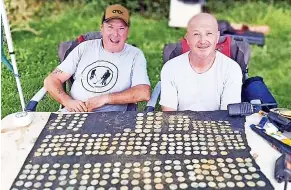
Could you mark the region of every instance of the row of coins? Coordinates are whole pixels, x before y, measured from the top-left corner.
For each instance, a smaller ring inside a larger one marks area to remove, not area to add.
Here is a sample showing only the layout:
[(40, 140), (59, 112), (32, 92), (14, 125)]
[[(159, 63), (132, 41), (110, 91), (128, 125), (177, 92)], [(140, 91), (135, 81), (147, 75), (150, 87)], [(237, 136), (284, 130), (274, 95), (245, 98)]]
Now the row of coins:
[(225, 120), (213, 121), (208, 121), (196, 120), (191, 121), (194, 123), (207, 125), (211, 124), (224, 125), (230, 125), (229, 121)]
[(113, 135), (109, 133), (101, 134), (94, 134), (96, 133), (90, 134), (76, 134), (50, 135), (46, 135), (45, 139), (49, 140), (50, 139), (57, 139), (78, 138), (92, 138), (96, 139), (101, 138), (106, 138), (110, 137), (117, 138), (130, 138), (134, 137), (136, 138), (148, 136), (146, 137), (152, 137), (161, 138), (166, 140), (169, 138), (178, 138), (182, 139), (186, 141), (190, 141), (193, 138), (204, 138), (208, 140), (209, 141), (221, 141), (224, 139), (229, 140), (239, 139), (237, 140), (242, 140), (242, 136), (238, 133), (234, 135), (230, 135), (224, 134), (220, 135), (212, 134), (193, 134), (195, 133), (189, 134), (172, 133), (166, 134), (139, 134), (132, 132), (133, 133), (128, 133), (132, 129), (125, 129), (123, 130), (128, 132), (121, 133), (117, 133)]
[(50, 130), (59, 129), (57, 130), (66, 129), (76, 131), (80, 128), (82, 127), (88, 116), (88, 114), (59, 114), (55, 120), (48, 126), (48, 129)]
[(155, 116), (158, 117), (162, 117), (163, 116), (163, 112), (148, 112), (146, 113), (137, 113), (137, 115), (135, 116), (140, 117), (151, 117), (149, 116), (153, 117)]
[(238, 158), (234, 159), (230, 158), (217, 158), (216, 160), (212, 159), (202, 159), (168, 160), (162, 161), (158, 160), (154, 161), (147, 160), (142, 162), (129, 162), (125, 163), (117, 162), (98, 163), (74, 164), (61, 164), (57, 163), (53, 164), (46, 163), (41, 165), (35, 164), (27, 164), (22, 171), (15, 183), (16, 188), (28, 188), (32, 187), (39, 188), (51, 188), (53, 185), (63, 187), (78, 185), (88, 187), (97, 185), (102, 187), (120, 185), (124, 186), (139, 187), (146, 189), (150, 186), (157, 189), (163, 189), (167, 187), (171, 189), (185, 189), (191, 187), (210, 188), (234, 188), (234, 189), (246, 187), (265, 187), (266, 183), (262, 179), (260, 172), (253, 166), (251, 158)]
[(55, 156), (59, 155), (60, 156), (67, 155), (69, 156), (74, 155), (78, 156), (85, 155), (109, 155), (113, 154), (122, 155), (122, 154), (129, 155), (142, 155), (146, 154), (155, 155), (163, 155), (167, 154), (172, 155), (182, 155), (180, 154), (189, 155), (210, 155), (215, 156), (219, 154), (222, 155), (228, 155), (230, 151), (223, 147), (218, 148), (212, 147), (208, 148), (204, 146), (200, 147), (183, 147), (179, 146), (175, 147), (168, 146), (168, 147), (164, 146), (158, 147), (152, 146), (150, 149), (146, 146), (119, 146), (118, 149), (114, 146), (111, 147), (106, 150), (102, 147), (87, 147), (67, 147), (45, 148), (47, 149), (40, 148), (35, 152), (34, 156)]
[(117, 153), (115, 154), (137, 155), (149, 153), (153, 155), (160, 154), (182, 154), (189, 155), (193, 154), (198, 155), (200, 154), (205, 155), (211, 154), (212, 155), (216, 155), (220, 153), (222, 155), (227, 155), (229, 151), (236, 150), (247, 149), (239, 134), (235, 136), (221, 135), (212, 136), (214, 135), (190, 134), (192, 135), (186, 134), (148, 134), (141, 137), (127, 136), (119, 135), (112, 138), (110, 133), (101, 135), (93, 134), (92, 135), (86, 134), (80, 135), (82, 134), (54, 135), (56, 136), (47, 135), (35, 152), (34, 156), (40, 156), (75, 155), (81, 156), (82, 154), (91, 155), (103, 155)]
[(198, 132), (205, 133), (213, 133), (217, 134), (226, 133), (233, 133), (233, 131), (228, 121), (196, 121), (192, 121), (188, 118), (182, 118), (180, 119), (169, 119), (168, 124), (169, 122), (169, 126), (168, 130), (171, 131), (188, 131), (190, 130), (196, 133)]
[[(193, 129), (191, 126), (191, 119), (187, 116), (182, 116), (170, 115), (168, 119), (169, 127), (169, 131), (188, 131), (192, 129), (196, 130), (198, 129), (205, 128), (209, 130), (213, 130), (215, 134), (219, 130), (220, 133), (232, 133), (232, 129), (229, 122), (227, 121), (196, 121), (192, 121)], [(153, 117), (151, 112), (146, 115), (142, 113), (137, 114), (136, 121), (137, 119), (136, 123), (139, 127), (141, 124), (145, 124), (146, 126), (155, 125), (159, 125), (163, 122), (160, 120), (164, 119), (161, 116)], [(209, 131), (207, 132), (211, 132), (213, 131)], [(148, 117), (143, 117), (146, 116)]]
[(171, 123), (183, 124), (183, 123), (185, 124), (190, 123), (199, 125), (208, 126), (230, 126), (230, 125), (229, 121), (209, 121), (203, 120), (205, 121), (199, 120), (193, 120), (188, 117), (190, 116), (182, 116), (170, 115), (168, 119), (168, 122)]
[(202, 133), (202, 134), (206, 133), (211, 134), (211, 133), (216, 134), (232, 134), (237, 133), (240, 131), (235, 131), (230, 128), (218, 127), (208, 127), (194, 126), (194, 125), (192, 126), (188, 124), (180, 125), (182, 124), (172, 125), (172, 124), (168, 126), (168, 131), (191, 131), (193, 133)]
[[(230, 124), (226, 122), (215, 122), (215, 121), (207, 123), (202, 122), (200, 123), (201, 122), (192, 121), (192, 123), (191, 124), (189, 119), (187, 120), (180, 120), (174, 121), (176, 120), (170, 120), (169, 123), (169, 129), (170, 131), (177, 130), (183, 130), (185, 131), (190, 130), (194, 130), (198, 132), (201, 131), (202, 133), (205, 131), (207, 131), (207, 133), (233, 133), (233, 131)], [(209, 121), (204, 121), (207, 122)]]

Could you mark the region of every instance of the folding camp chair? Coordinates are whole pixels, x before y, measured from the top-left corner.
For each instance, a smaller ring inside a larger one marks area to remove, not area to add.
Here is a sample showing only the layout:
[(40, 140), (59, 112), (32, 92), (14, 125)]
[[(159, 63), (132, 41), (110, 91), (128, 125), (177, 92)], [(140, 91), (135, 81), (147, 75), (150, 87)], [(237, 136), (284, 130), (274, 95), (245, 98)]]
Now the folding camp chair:
[[(216, 47), (216, 49), (237, 62), (240, 66), (242, 71), (243, 77), (242, 79), (243, 83), (248, 79), (248, 65), (250, 57), (250, 46), (248, 42), (243, 38), (234, 37), (236, 38), (234, 38), (230, 36), (221, 36), (218, 43)], [(163, 64), (164, 64), (169, 60), (190, 50), (190, 49), (185, 39), (183, 37), (183, 39), (176, 43), (174, 43), (166, 44), (163, 50)], [(148, 102), (146, 109), (148, 111), (152, 111), (154, 110), (161, 91), (161, 85), (160, 80), (156, 85), (154, 90), (151, 96), (151, 98)], [(245, 100), (244, 96), (241, 100)]]
[[(66, 41), (61, 43), (58, 48), (58, 53), (59, 63), (63, 62), (70, 52), (81, 43), (88, 40), (99, 39), (102, 37), (100, 32), (91, 32), (81, 35), (76, 39), (71, 41)], [(27, 112), (28, 111), (36, 111), (37, 106), (40, 100), (41, 101), (42, 100), (46, 93), (47, 92), (45, 88), (43, 87), (37, 92), (29, 102), (26, 107)], [(74, 81), (73, 76), (67, 81), (67, 82), (63, 84), (63, 88), (66, 90), (70, 89)], [(127, 111), (136, 111), (137, 109), (137, 104), (131, 103), (133, 104), (128, 104)], [(63, 105), (60, 105), (60, 108), (63, 108)]]

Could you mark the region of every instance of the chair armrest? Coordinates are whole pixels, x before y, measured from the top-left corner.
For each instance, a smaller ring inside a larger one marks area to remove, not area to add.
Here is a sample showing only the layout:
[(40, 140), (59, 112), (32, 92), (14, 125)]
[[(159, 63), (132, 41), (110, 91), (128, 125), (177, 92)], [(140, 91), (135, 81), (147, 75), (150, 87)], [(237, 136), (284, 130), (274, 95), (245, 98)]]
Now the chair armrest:
[(145, 111), (150, 112), (154, 111), (155, 109), (155, 107), (157, 103), (157, 101), (159, 97), (161, 90), (161, 82), (159, 81), (156, 85), (151, 96), (151, 97), (146, 106)]
[(131, 104), (128, 104), (127, 111), (137, 111), (137, 104), (133, 103), (129, 103)]
[(39, 101), (42, 100), (45, 95), (47, 91), (43, 86), (33, 97), (29, 102), (26, 107), (26, 110), (29, 111), (36, 111), (36, 108)]

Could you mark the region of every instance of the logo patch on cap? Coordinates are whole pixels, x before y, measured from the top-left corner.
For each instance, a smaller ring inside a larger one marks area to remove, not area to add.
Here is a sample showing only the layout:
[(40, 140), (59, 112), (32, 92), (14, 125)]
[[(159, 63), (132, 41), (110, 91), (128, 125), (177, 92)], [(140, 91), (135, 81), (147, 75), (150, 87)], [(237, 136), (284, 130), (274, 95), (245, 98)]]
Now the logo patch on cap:
[(113, 10), (112, 13), (117, 13), (123, 15), (123, 12), (119, 10)]

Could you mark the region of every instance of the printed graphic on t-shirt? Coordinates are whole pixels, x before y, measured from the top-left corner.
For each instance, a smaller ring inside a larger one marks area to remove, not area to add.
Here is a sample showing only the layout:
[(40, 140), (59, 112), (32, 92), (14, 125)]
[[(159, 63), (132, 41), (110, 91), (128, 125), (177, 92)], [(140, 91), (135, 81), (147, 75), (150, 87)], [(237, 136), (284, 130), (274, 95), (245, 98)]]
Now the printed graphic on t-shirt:
[(82, 75), (81, 81), (83, 86), (86, 90), (91, 92), (100, 93), (105, 92), (113, 88), (117, 81), (118, 75), (118, 68), (112, 63), (107, 61), (99, 60), (89, 65), (83, 70)]

